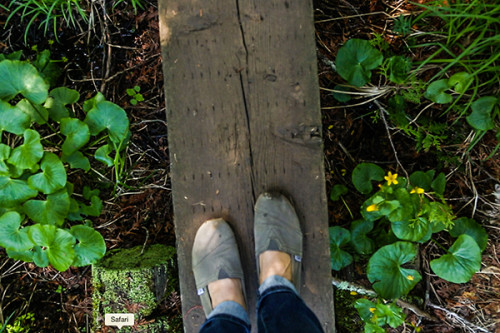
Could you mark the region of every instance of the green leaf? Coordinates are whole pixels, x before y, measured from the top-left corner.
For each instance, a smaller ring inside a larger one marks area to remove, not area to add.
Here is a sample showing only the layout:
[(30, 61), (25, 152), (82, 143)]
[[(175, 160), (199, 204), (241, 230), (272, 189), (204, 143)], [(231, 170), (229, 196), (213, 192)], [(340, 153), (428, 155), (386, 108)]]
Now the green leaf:
[(33, 64), (39, 71), (42, 77), (52, 86), (56, 84), (58, 79), (62, 72), (61, 68), (54, 62), (50, 60), (50, 52), (47, 48), (37, 55), (37, 57)]
[(391, 228), (393, 232), (399, 239), (406, 240), (414, 242), (418, 242), (425, 237), (428, 233), (430, 228), (429, 223), (426, 219), (422, 218), (418, 218), (411, 220), (406, 220), (394, 222), (391, 223)]
[[(33, 262), (33, 256), (34, 252), (30, 249), (31, 250), (20, 251), (16, 251), (8, 249), (6, 249), (6, 250), (8, 257), (14, 260), (21, 260), (25, 262)], [(26, 229), (30, 227), (25, 228)]]
[(45, 252), (50, 263), (56, 270), (63, 271), (67, 270), (74, 260), (75, 254), (73, 247), (75, 243), (75, 239), (71, 233), (65, 230), (55, 227), (57, 226), (37, 224), (30, 227), (28, 234), (33, 243), (34, 243), (45, 248), (44, 252)]
[(30, 127), (30, 118), (22, 110), (15, 106), (12, 106), (8, 103), (0, 100), (0, 134), (4, 131), (18, 135), (23, 134), (26, 129)]
[(0, 176), (8, 176), (10, 175), (9, 168), (5, 162), (9, 157), (11, 152), (11, 150), (10, 146), (0, 143)]
[(70, 228), (70, 233), (76, 238), (77, 242), (74, 248), (75, 252), (75, 259), (72, 265), (78, 267), (85, 266), (96, 262), (103, 257), (106, 251), (106, 247), (105, 242), (101, 234), (92, 228), (84, 225), (77, 225)]
[(344, 267), (348, 266), (353, 260), (352, 256), (341, 248), (349, 243), (350, 239), (350, 234), (349, 230), (337, 226), (329, 228), (330, 241), (331, 263), (331, 268), (338, 271)]
[(11, 156), (8, 161), (19, 169), (29, 169), (33, 167), (43, 156), (43, 147), (40, 142), (40, 136), (37, 131), (26, 129), (24, 132), (24, 140), (23, 144), (15, 148), (12, 152)]
[(89, 216), (99, 216), (102, 210), (103, 205), (102, 204), (102, 200), (97, 196), (92, 196), (91, 199), (91, 203), (89, 206), (82, 203), (79, 204), (80, 208), (80, 213)]
[(33, 253), (32, 257), (35, 264), (40, 267), (47, 267), (50, 263), (47, 249), (43, 248), (40, 246), (35, 246), (33, 249)]
[(393, 123), (402, 128), (409, 125), (409, 121), (405, 112), (406, 107), (406, 103), (404, 97), (400, 95), (394, 95), (389, 99), (388, 104), (388, 109), (390, 118)]
[(451, 95), (445, 92), (450, 88), (447, 79), (441, 79), (443, 80), (438, 80), (431, 83), (426, 90), (424, 97), (436, 103), (441, 104), (446, 104), (451, 103), (453, 99)]
[(368, 299), (360, 298), (361, 299), (357, 299), (354, 303), (354, 306), (356, 309), (361, 318), (364, 322), (369, 323), (371, 322), (373, 316), (373, 312), (371, 312), (376, 310), (376, 304)]
[(85, 101), (83, 105), (83, 111), (87, 113), (92, 109), (99, 103), (106, 100), (103, 94), (99, 92), (95, 95), (95, 96)]
[(423, 189), (427, 192), (431, 191), (433, 177), (434, 177), (435, 172), (434, 170), (430, 170), (426, 172), (421, 171), (417, 171), (411, 174), (410, 177), (410, 183), (414, 186), (419, 187)]
[(67, 156), (63, 154), (61, 158), (62, 162), (67, 163), (69, 163), (71, 168), (75, 169), (78, 168), (83, 170), (87, 172), (88, 171), (90, 170), (90, 163), (87, 157), (86, 157), (79, 151), (77, 151), (72, 154), (73, 155)]
[(2, 78), (2, 83), (0, 86), (0, 99), (6, 100), (10, 100), (19, 94), (36, 104), (41, 104), (47, 99), (49, 86), (40, 75), (34, 66), (26, 62), (15, 60), (5, 60), (0, 63), (0, 78)]
[(130, 104), (134, 106), (137, 105), (138, 101), (135, 99), (131, 99), (130, 102)]
[(428, 214), (428, 218), (429, 222), (437, 225), (446, 227), (450, 225), (455, 218), (450, 207), (444, 204), (437, 202), (430, 202), (425, 208), (426, 213)]
[(69, 111), (66, 107), (66, 105), (72, 104), (77, 102), (80, 96), (80, 94), (75, 90), (64, 87), (59, 87), (54, 89), (50, 92), (49, 97), (46, 102), (44, 106), (49, 110), (50, 118), (58, 122), (62, 120), (61, 119), (69, 117)]
[(49, 117), (49, 113), (47, 109), (40, 105), (35, 104), (31, 104), (27, 99), (23, 99), (17, 103), (16, 106), (18, 108), (23, 112), (31, 118), (31, 122), (35, 122), (40, 125), (44, 124), (48, 121)]
[(386, 330), (378, 325), (377, 324), (367, 323), (366, 322), (364, 329), (364, 333), (386, 333)]
[(28, 236), (26, 228), (20, 229), (20, 227), (22, 220), (20, 214), (14, 211), (3, 214), (0, 218), (0, 246), (13, 251), (20, 252), (25, 251), (33, 247), (33, 244), (30, 240)]
[(382, 297), (388, 299), (398, 298), (408, 293), (421, 279), (421, 275), (414, 269), (403, 268), (402, 265), (411, 261), (415, 258), (417, 251), (416, 246), (408, 242), (396, 242), (393, 244), (384, 246), (372, 255), (368, 263), (367, 274), (369, 280), (373, 285), (374, 290)]
[(134, 86), (133, 90), (138, 93), (142, 90), (141, 89), (140, 86), (136, 86), (138, 85)]
[(432, 270), (442, 279), (455, 283), (463, 283), (467, 282), (471, 279), (475, 272), (479, 271), (481, 267), (481, 251), (477, 243), (471, 236), (462, 233), (450, 248), (448, 253), (437, 259), (432, 260), (430, 263)]
[(41, 163), (42, 172), (34, 175), (28, 178), (28, 183), (31, 187), (40, 191), (46, 194), (50, 194), (62, 188), (66, 185), (67, 177), (66, 171), (62, 162), (55, 154), (51, 153), (45, 153)]
[(70, 156), (81, 148), (89, 141), (90, 137), (90, 131), (87, 125), (83, 122), (78, 119), (74, 118), (64, 118), (60, 120), (61, 128), (61, 133), (66, 136), (66, 140), (64, 142), (62, 146), (63, 155)]
[(63, 188), (63, 190), (47, 196), (47, 200), (29, 200), (23, 206), (26, 213), (30, 219), (37, 223), (54, 225), (58, 226), (62, 226), (69, 212), (70, 206), (70, 199), (67, 190)]
[(136, 92), (134, 89), (130, 88), (126, 89), (126, 91), (127, 95), (132, 97), (133, 96), (137, 93)]
[(345, 103), (351, 100), (351, 96), (349, 94), (345, 94), (337, 91), (341, 91), (348, 92), (350, 91), (350, 89), (346, 87), (338, 85), (337, 84), (334, 88), (335, 91), (336, 89), (336, 92), (332, 92), (332, 96), (338, 101), (342, 103)]
[(377, 319), (379, 325), (381, 326), (386, 324), (394, 328), (398, 327), (404, 323), (405, 316), (401, 307), (398, 306), (394, 303), (390, 303), (386, 304), (378, 303), (375, 310), (374, 315)]
[(488, 235), (484, 228), (480, 225), (474, 220), (466, 217), (462, 217), (454, 221), (454, 225), (449, 232), (452, 237), (458, 237), (463, 234), (469, 235), (475, 240), (479, 247), (483, 252), (487, 245), (488, 239)]
[(354, 86), (361, 87), (370, 81), (371, 77), (371, 71), (381, 65), (383, 58), (382, 53), (370, 45), (369, 41), (358, 39), (350, 39), (339, 49), (336, 60), (336, 66), (338, 74)]
[(37, 196), (38, 192), (28, 186), (27, 182), (23, 180), (12, 179), (8, 177), (0, 177), (0, 207), (6, 207), (4, 208), (13, 207), (22, 203), (30, 198)]
[(135, 98), (137, 101), (138, 102), (143, 102), (145, 100), (142, 94), (136, 94)]
[(470, 75), (466, 72), (458, 72), (451, 76), (448, 81), (448, 86), (453, 87), (456, 92), (461, 93), (465, 93), (470, 84), (473, 80), (473, 76)]
[(348, 190), (346, 186), (338, 184), (337, 184), (333, 186), (330, 192), (330, 198), (332, 201), (336, 201), (339, 200), (341, 196), (347, 194), (348, 192)]
[(351, 244), (358, 254), (372, 254), (375, 248), (375, 242), (366, 235), (373, 229), (374, 225), (373, 221), (356, 220), (351, 223), (350, 229), (351, 235), (351, 241), (350, 239)]
[(96, 150), (95, 155), (94, 154), (95, 159), (105, 164), (109, 167), (111, 167), (114, 165), (114, 161), (109, 155), (113, 150), (113, 148), (109, 145), (104, 145)]
[(406, 57), (400, 56), (393, 56), (388, 59), (389, 79), (392, 82), (399, 84), (406, 82), (412, 64), (410, 60)]
[(357, 190), (363, 194), (367, 194), (371, 192), (373, 188), (371, 181), (382, 181), (384, 178), (384, 170), (378, 166), (372, 163), (360, 163), (354, 168), (352, 175), (352, 181)]
[(128, 133), (129, 121), (124, 110), (117, 105), (108, 101), (103, 101), (96, 104), (86, 115), (85, 122), (89, 127), (91, 135), (96, 135), (107, 128), (112, 142), (119, 143), (124, 141)]
[(446, 184), (446, 178), (445, 174), (441, 172), (441, 173), (438, 174), (431, 184), (432, 189), (438, 194), (441, 195), (443, 195), (445, 190)]
[(497, 102), (497, 98), (490, 96), (486, 96), (478, 99), (471, 104), (472, 111), (470, 115), (466, 117), (466, 119), (470, 126), (477, 130), (487, 131), (494, 128), (494, 123), (491, 114), (493, 109)]

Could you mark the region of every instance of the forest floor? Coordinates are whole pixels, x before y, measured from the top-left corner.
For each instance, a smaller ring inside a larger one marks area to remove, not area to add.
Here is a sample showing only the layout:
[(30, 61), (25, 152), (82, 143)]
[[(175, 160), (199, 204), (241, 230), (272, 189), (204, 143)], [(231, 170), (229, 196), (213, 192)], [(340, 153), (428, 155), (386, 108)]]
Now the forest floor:
[[(385, 121), (379, 105), (387, 105), (388, 96), (382, 96), (377, 100), (350, 107), (337, 101), (328, 90), (343, 82), (333, 67), (338, 48), (351, 38), (370, 39), (378, 36), (395, 52), (405, 47), (405, 40), (392, 30), (399, 15), (417, 15), (421, 10), (405, 1), (366, 1), (324, 0), (315, 2), (316, 34), (323, 123), (326, 187), (328, 195), (335, 184), (343, 184), (350, 190), (343, 200), (329, 202), (329, 225), (348, 227), (352, 220), (360, 216), (358, 209), (366, 198), (355, 191), (350, 179), (351, 172), (358, 163), (370, 162), (397, 173), (433, 170), (446, 173), (447, 183), (445, 196), (457, 216), (472, 217), (486, 229), (489, 237), (488, 245), (482, 254), (481, 270), (468, 283), (456, 284), (445, 281), (430, 272), (429, 262), (440, 249), (432, 245), (420, 248), (420, 267), (424, 278), (408, 302), (414, 304), (405, 308), (408, 323), (390, 332), (500, 332), (500, 204), (493, 194), (500, 181), (500, 161), (498, 153), (487, 159), (498, 143), (494, 134), (488, 133), (469, 151), (472, 130), (463, 126), (451, 133), (444, 132), (441, 144), (423, 148), (421, 142)], [(127, 112), (132, 133), (127, 160), (127, 187), (121, 187), (115, 195), (108, 189), (103, 213), (93, 221), (95, 227), (104, 237), (108, 250), (118, 248), (159, 243), (175, 246), (175, 238), (169, 172), (169, 157), (157, 5), (149, 1), (135, 13), (128, 1), (120, 3), (113, 10), (110, 5), (100, 6), (105, 1), (94, 1), (85, 9), (95, 17), (93, 24), (82, 25), (78, 29), (62, 27), (57, 30), (57, 40), (51, 31), (47, 36), (33, 25), (23, 40), (26, 24), (17, 14), (5, 25), (9, 12), (0, 8), (0, 54), (23, 50), (25, 58), (32, 59), (40, 50), (49, 49), (53, 60), (66, 59), (61, 85), (78, 90), (82, 97), (89, 98), (99, 91)], [(13, 313), (12, 321), (29, 313), (34, 314), (34, 319), (17, 320), (33, 332), (90, 332), (92, 305), (91, 267), (71, 268), (64, 272), (8, 259), (2, 249), (0, 253), (0, 325)], [(337, 332), (362, 332), (361, 321), (351, 303), (357, 296), (336, 291)], [(333, 275), (371, 289), (365, 274), (366, 260), (360, 260)], [(181, 315), (180, 295), (175, 291), (161, 306), (158, 313), (179, 319)], [(445, 124), (453, 122), (452, 115), (442, 115), (442, 106), (433, 104), (427, 112), (437, 122)], [(112, 175), (98, 175), (92, 171), (74, 182), (111, 182)], [(133, 106), (125, 90), (138, 85), (145, 100)], [(411, 104), (407, 112), (411, 118), (418, 117), (423, 106)], [(425, 49), (414, 55), (415, 61), (430, 55), (434, 50)], [(439, 236), (444, 244), (451, 244), (447, 236)], [(421, 311), (417, 314), (410, 310), (417, 308)], [(178, 324), (174, 331), (182, 331)]]

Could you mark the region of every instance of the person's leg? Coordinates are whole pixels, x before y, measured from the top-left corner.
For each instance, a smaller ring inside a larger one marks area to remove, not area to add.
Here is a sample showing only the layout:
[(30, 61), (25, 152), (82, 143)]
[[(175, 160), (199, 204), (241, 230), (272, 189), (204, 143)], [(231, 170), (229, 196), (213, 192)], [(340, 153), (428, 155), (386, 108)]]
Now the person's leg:
[(223, 332), (246, 333), (250, 333), (250, 322), (246, 310), (239, 304), (233, 301), (225, 301), (214, 308), (201, 328), (199, 333), (219, 333)]
[(238, 333), (250, 332), (250, 322), (245, 308), (244, 285), (243, 272), (238, 253), (238, 249), (234, 235), (228, 224), (222, 218), (205, 222), (198, 230), (193, 246), (192, 256), (193, 270), (198, 294), (207, 318), (206, 322), (202, 326), (200, 332), (206, 333), (215, 332), (234, 332)]
[(259, 298), (257, 306), (258, 333), (291, 333), (295, 332), (312, 333), (324, 332), (318, 319), (300, 297), (297, 290), (300, 286), (300, 271), (302, 256), (302, 234), (298, 218), (292, 205), (283, 195), (265, 193), (258, 198), (255, 209), (255, 220), (254, 231), (255, 235), (256, 257), (258, 264), (259, 284)]
[(278, 275), (274, 275), (267, 278), (259, 288), (259, 300), (257, 306), (257, 311), (258, 333), (300, 333), (322, 333), (323, 329), (318, 319), (299, 296), (293, 284), (287, 279)]

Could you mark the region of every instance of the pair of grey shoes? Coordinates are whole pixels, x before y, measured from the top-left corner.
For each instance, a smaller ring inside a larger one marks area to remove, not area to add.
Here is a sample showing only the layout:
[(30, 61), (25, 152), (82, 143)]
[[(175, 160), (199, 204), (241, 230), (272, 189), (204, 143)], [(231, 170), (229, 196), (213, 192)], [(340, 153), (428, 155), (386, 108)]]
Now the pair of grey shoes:
[[(192, 252), (192, 267), (196, 284), (197, 291), (207, 317), (213, 309), (208, 289), (208, 284), (217, 280), (228, 278), (234, 278), (241, 279), (244, 293), (244, 276), (237, 245), (233, 232), (227, 223), (222, 218), (207, 221), (201, 225), (196, 234)], [(298, 217), (292, 204), (281, 194), (262, 193), (259, 197), (255, 206), (254, 232), (255, 244), (255, 251), (257, 266), (257, 271), (259, 275), (259, 255), (267, 250), (281, 251), (291, 255), (292, 271), (292, 282), (298, 291), (300, 283), (300, 272), (302, 253), (302, 235)]]

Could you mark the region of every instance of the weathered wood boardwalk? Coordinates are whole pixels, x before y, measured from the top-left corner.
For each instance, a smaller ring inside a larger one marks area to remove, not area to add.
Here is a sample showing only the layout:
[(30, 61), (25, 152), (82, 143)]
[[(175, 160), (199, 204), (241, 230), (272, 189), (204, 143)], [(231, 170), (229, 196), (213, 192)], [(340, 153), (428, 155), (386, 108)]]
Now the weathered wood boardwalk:
[[(231, 224), (236, 234), (245, 271), (249, 309), (255, 309), (257, 282), (253, 246), (253, 208), (256, 197), (265, 190), (279, 190), (293, 199), (305, 237), (301, 294), (323, 323), (326, 332), (334, 332), (333, 300), (330, 274), (327, 213), (321, 132), (321, 120), (314, 34), (312, 0), (306, 0), (202, 0), (160, 0), (161, 39), (165, 81), (170, 158), (180, 280), (185, 331), (196, 332), (205, 319), (196, 291), (191, 266), (191, 250), (195, 233), (202, 222), (210, 218), (223, 217)], [(255, 310), (250, 310), (251, 321), (255, 322)]]

